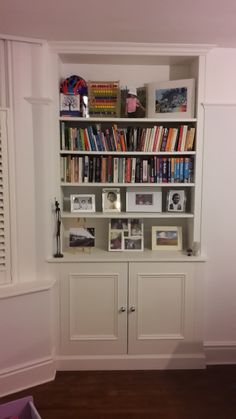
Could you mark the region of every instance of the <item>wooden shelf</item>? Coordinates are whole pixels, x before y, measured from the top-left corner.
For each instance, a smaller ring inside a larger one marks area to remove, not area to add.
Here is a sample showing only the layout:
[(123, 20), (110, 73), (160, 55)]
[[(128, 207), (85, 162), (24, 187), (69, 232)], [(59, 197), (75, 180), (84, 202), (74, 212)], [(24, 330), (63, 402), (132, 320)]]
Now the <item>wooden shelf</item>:
[(118, 156), (120, 155), (124, 156), (125, 155), (134, 156), (139, 155), (152, 156), (156, 155), (161, 156), (165, 156), (169, 155), (174, 156), (194, 155), (197, 153), (194, 151), (190, 151), (176, 152), (178, 151), (170, 152), (156, 152), (136, 151), (125, 151), (121, 152), (115, 151), (93, 151), (65, 150), (61, 150), (59, 155), (114, 155)]
[(49, 258), (47, 262), (56, 263), (71, 263), (86, 262), (84, 263), (93, 262), (151, 262), (204, 262), (208, 259), (204, 255), (198, 256), (189, 256), (183, 251), (154, 251), (147, 249), (143, 251), (119, 251), (121, 252), (113, 251), (109, 251), (105, 249), (93, 248), (85, 251), (81, 250), (76, 250), (69, 252), (64, 252), (63, 258)]
[(193, 187), (196, 185), (193, 183), (85, 183), (73, 183), (61, 182), (61, 187), (113, 187), (131, 187), (133, 186), (138, 187), (136, 186), (145, 187), (160, 187), (177, 188), (182, 187), (180, 188), (187, 187)]
[(144, 124), (151, 123), (164, 123), (168, 125), (171, 123), (179, 123), (179, 124), (195, 122), (197, 121), (197, 118), (172, 118), (174, 119), (166, 118), (133, 118), (126, 118), (106, 117), (108, 118), (102, 117), (87, 117), (89, 118), (84, 117), (62, 116), (58, 119), (61, 121), (69, 121), (84, 122), (88, 123), (93, 122), (99, 122), (104, 123), (106, 122), (115, 124), (123, 122), (127, 124), (127, 122), (139, 124), (144, 123)]
[(61, 217), (62, 218), (97, 218), (101, 218), (105, 219), (110, 218), (135, 218), (154, 219), (152, 218), (159, 219), (157, 218), (162, 219), (168, 218), (169, 219), (175, 218), (179, 219), (179, 218), (183, 219), (188, 218), (194, 218), (194, 215), (191, 213), (171, 213), (163, 212), (159, 213), (155, 212), (150, 213), (144, 212), (122, 212), (118, 213), (100, 212), (80, 212), (76, 213), (66, 212), (62, 212)]

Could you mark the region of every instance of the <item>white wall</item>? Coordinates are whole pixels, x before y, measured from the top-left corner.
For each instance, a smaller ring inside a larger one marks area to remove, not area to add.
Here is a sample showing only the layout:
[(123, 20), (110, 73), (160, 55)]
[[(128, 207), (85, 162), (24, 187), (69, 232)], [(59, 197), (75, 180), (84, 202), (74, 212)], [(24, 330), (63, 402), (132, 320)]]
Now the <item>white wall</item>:
[(215, 348), (223, 346), (229, 349), (236, 346), (236, 306), (235, 302), (236, 288), (236, 233), (235, 210), (236, 206), (235, 185), (235, 167), (236, 145), (235, 131), (236, 111), (236, 49), (222, 49), (218, 48), (209, 53), (206, 62), (206, 94), (205, 119), (203, 205), (203, 237), (204, 247), (209, 258), (206, 265), (205, 294), (205, 314), (204, 318), (205, 346)]
[(0, 70), (7, 69), (9, 82), (0, 97), (9, 95), (9, 102), (5, 101), (9, 109), (12, 123), (9, 131), (10, 143), (9, 147), (11, 216), (13, 279), (12, 284), (0, 287), (0, 396), (53, 379), (55, 374), (54, 358), (55, 330), (54, 315), (57, 311), (54, 307), (56, 292), (54, 287), (53, 274), (49, 269), (49, 265), (46, 261), (47, 251), (47, 233), (50, 228), (49, 221), (50, 206), (48, 199), (50, 192), (48, 170), (45, 161), (48, 145), (52, 138), (48, 129), (50, 113), (44, 109), (50, 107), (49, 101), (44, 100), (47, 91), (46, 76), (46, 48), (42, 45), (18, 41), (7, 41), (7, 62), (0, 62)]

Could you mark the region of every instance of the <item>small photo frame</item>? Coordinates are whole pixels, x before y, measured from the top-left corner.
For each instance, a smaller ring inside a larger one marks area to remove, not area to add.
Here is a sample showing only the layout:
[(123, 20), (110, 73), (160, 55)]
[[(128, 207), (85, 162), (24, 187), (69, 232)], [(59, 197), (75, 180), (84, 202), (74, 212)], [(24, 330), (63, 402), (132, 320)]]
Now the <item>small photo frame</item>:
[(185, 190), (178, 190), (174, 189), (176, 190), (169, 190), (167, 194), (167, 211), (170, 212), (185, 212), (186, 206), (186, 195)]
[(108, 247), (109, 251), (143, 251), (144, 247), (143, 228), (143, 221), (139, 219), (127, 219), (124, 218), (120, 219), (111, 219), (109, 222), (109, 243)]
[(70, 195), (71, 208), (71, 212), (77, 212), (75, 213), (86, 212), (95, 212), (95, 195), (93, 194), (78, 194), (74, 195)]
[(138, 219), (134, 218), (136, 219), (131, 219), (129, 224), (130, 230), (129, 228), (130, 236), (133, 238), (139, 237), (143, 237), (143, 224), (142, 220)]
[(155, 118), (177, 118), (181, 119), (186, 118), (194, 118), (195, 88), (195, 79), (184, 79), (182, 80), (167, 81), (165, 82), (150, 83), (147, 85), (148, 93), (148, 117)]
[(126, 212), (162, 212), (162, 193), (161, 188), (157, 188), (139, 187), (136, 188), (128, 187), (126, 193)]
[[(146, 117), (146, 86), (141, 86), (143, 87), (131, 88), (121, 88), (120, 93), (121, 108), (120, 115), (121, 118), (131, 117), (134, 118), (142, 118)], [(130, 95), (131, 97), (131, 105), (133, 109), (131, 114), (128, 113), (128, 106)]]
[(103, 212), (119, 212), (122, 210), (121, 209), (120, 188), (105, 188), (107, 189), (103, 189), (102, 198), (102, 206)]
[(109, 233), (109, 251), (119, 251), (123, 250), (123, 235), (122, 231), (118, 230), (111, 230)]
[(129, 220), (125, 218), (115, 218), (110, 220), (110, 226), (111, 230), (116, 230), (129, 231)]
[(173, 226), (153, 226), (152, 229), (152, 250), (182, 250), (182, 229), (181, 227)]
[(69, 247), (74, 248), (90, 248), (95, 246), (95, 228), (89, 228), (81, 227), (79, 228), (70, 228), (69, 233)]
[(69, 95), (61, 93), (60, 94), (60, 116), (77, 116), (77, 117), (81, 116), (80, 105), (80, 95)]
[(142, 251), (143, 249), (143, 242), (142, 238), (133, 238), (135, 237), (129, 238), (131, 237), (127, 238), (125, 236), (124, 241), (124, 250), (128, 251), (132, 250), (133, 251)]

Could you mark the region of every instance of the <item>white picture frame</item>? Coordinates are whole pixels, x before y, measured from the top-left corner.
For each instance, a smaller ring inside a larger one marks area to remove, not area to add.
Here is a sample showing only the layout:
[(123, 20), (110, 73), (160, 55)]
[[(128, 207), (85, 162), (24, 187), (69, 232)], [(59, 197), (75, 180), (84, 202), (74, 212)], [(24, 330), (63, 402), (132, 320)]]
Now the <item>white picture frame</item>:
[(79, 248), (88, 248), (95, 247), (95, 228), (92, 228), (81, 227), (77, 228), (70, 228), (69, 233), (69, 247), (74, 249)]
[(144, 231), (143, 220), (137, 218), (133, 219), (120, 218), (118, 219), (109, 219), (109, 234), (108, 251), (144, 251)]
[(95, 212), (95, 195), (93, 194), (72, 194), (70, 196), (71, 212), (74, 213), (80, 213), (89, 212), (87, 213)]
[(148, 212), (153, 213), (162, 212), (162, 193), (161, 188), (145, 187), (128, 187), (126, 191), (126, 212)]
[(194, 118), (195, 92), (195, 79), (184, 79), (182, 80), (178, 80), (158, 82), (151, 83), (147, 84), (148, 108), (148, 117), (151, 118), (183, 119), (188, 118)]
[(167, 212), (185, 212), (186, 208), (186, 195), (185, 190), (181, 190), (175, 189), (173, 190), (169, 190), (167, 194)]
[(103, 212), (121, 212), (121, 203), (120, 192), (120, 188), (104, 188), (102, 192), (102, 208)]
[(182, 250), (182, 228), (178, 226), (152, 226), (152, 250), (164, 250), (177, 251)]

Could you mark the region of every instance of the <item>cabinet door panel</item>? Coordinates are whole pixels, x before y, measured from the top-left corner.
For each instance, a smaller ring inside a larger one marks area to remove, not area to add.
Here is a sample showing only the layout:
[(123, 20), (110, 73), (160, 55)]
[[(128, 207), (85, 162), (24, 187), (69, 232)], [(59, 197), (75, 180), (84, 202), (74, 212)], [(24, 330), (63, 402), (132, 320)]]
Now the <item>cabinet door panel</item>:
[(83, 354), (101, 354), (126, 353), (127, 321), (127, 269), (126, 264), (108, 264), (104, 265), (95, 263), (90, 265), (80, 264), (76, 271), (68, 273), (61, 281), (61, 345), (64, 353)]
[(171, 264), (153, 263), (149, 264), (139, 263), (135, 263), (130, 265), (129, 302), (129, 344), (128, 342), (129, 353), (169, 353), (186, 351), (193, 342), (193, 305), (194, 301), (193, 290), (193, 278), (191, 274), (191, 266), (184, 264)]

